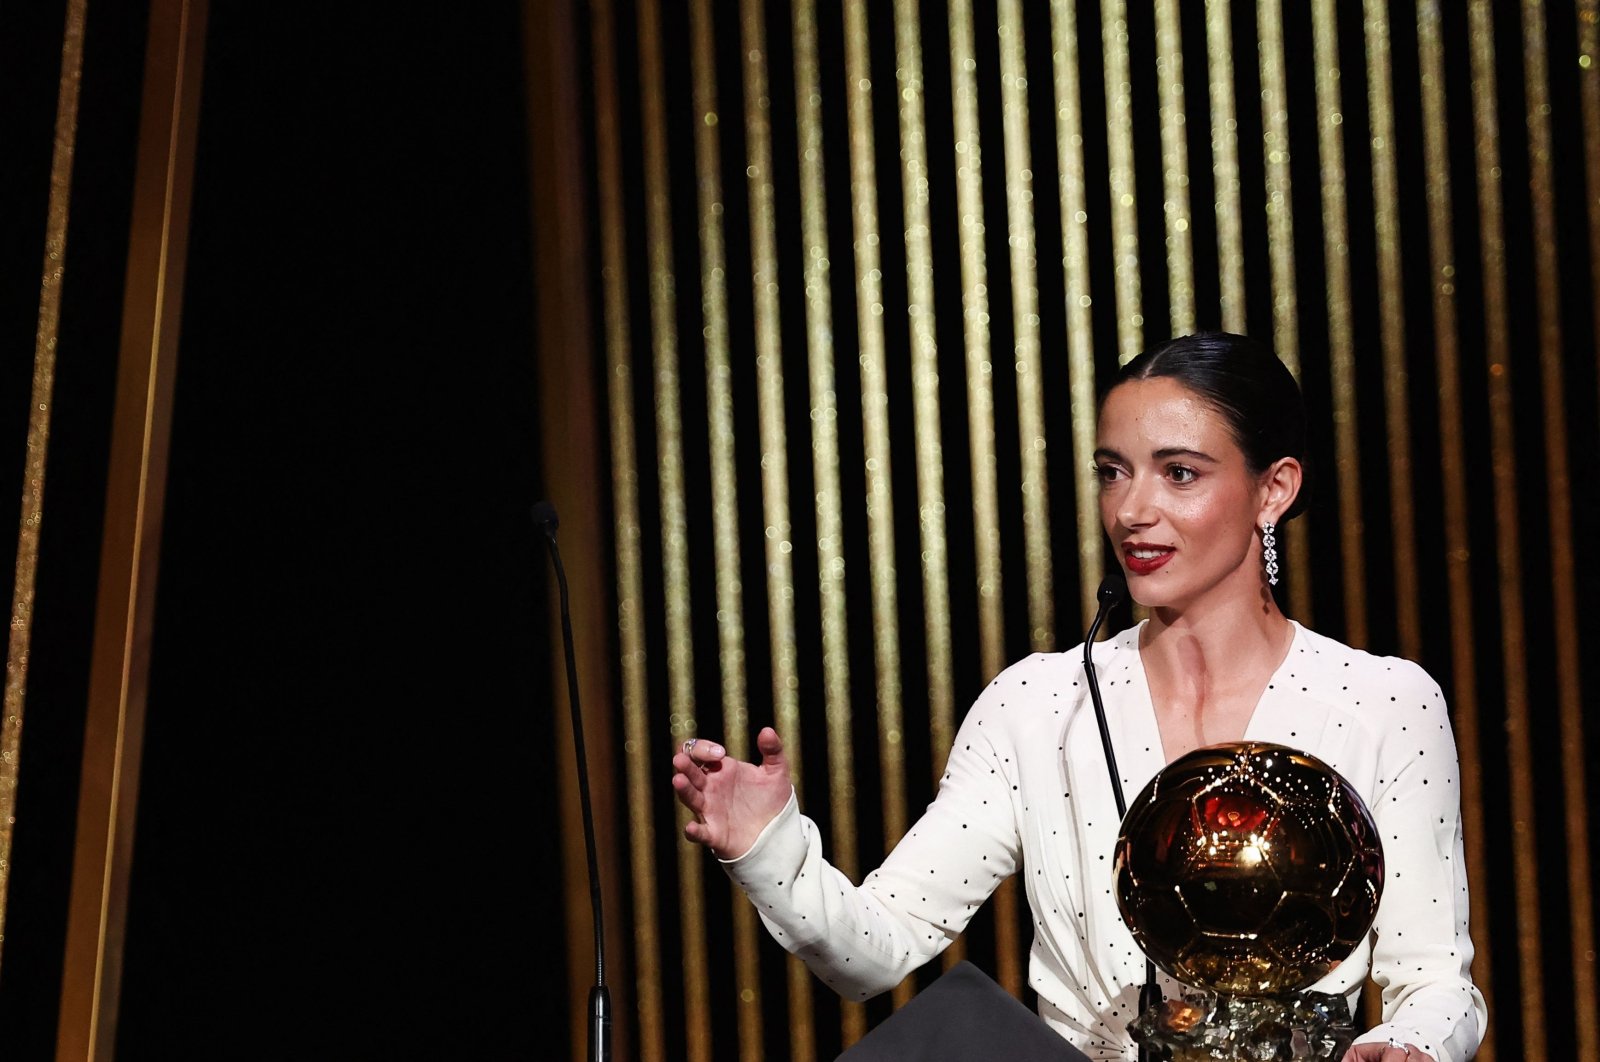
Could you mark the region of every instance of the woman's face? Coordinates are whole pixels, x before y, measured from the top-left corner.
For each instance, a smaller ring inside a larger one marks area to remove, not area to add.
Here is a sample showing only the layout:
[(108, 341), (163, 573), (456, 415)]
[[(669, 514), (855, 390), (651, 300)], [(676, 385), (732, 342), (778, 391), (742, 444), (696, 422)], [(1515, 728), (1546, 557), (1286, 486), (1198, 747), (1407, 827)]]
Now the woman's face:
[(1268, 477), (1252, 472), (1226, 421), (1204, 400), (1175, 379), (1160, 377), (1126, 382), (1109, 392), (1101, 411), (1095, 461), (1100, 484), (1101, 520), (1126, 575), (1133, 599), (1146, 606), (1181, 610), (1214, 594), (1259, 596), (1262, 577), (1255, 534), (1258, 523), (1270, 515)]

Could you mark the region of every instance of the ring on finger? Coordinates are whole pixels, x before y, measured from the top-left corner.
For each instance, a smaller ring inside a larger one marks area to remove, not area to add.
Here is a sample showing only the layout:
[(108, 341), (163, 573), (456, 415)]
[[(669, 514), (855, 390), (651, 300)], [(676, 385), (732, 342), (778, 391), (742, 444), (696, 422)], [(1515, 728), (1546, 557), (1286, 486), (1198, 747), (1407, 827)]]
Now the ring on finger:
[(1410, 1057), (1411, 1051), (1409, 1045), (1402, 1043), (1391, 1036), (1387, 1042), (1387, 1046), (1392, 1049), (1401, 1050), (1406, 1058)]

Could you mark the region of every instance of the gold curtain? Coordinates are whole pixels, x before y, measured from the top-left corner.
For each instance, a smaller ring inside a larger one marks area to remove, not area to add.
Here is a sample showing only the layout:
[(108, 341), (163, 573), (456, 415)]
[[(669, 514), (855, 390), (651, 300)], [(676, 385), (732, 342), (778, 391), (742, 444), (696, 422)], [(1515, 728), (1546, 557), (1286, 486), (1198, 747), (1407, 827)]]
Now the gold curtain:
[[(841, 0), (592, 0), (585, 11), (597, 318), (609, 433), (613, 644), (601, 648), (620, 678), (613, 725), (624, 737), (628, 887), (616, 902), (633, 928), (620, 1016), (641, 1059), (830, 1058), (938, 971), (927, 971), (866, 1008), (839, 1003), (761, 934), (748, 906), (682, 837), (667, 760), (683, 734), (721, 735), (742, 756), (760, 725), (777, 724), (802, 771), (796, 784), (836, 863), (854, 875), (873, 866), (928, 800), (963, 705), (1010, 658), (1075, 645), (1104, 562), (1088, 469), (1097, 387), (1147, 343), (1200, 328), (1248, 330), (1272, 344), (1300, 377), (1311, 410), (1314, 506), (1288, 533), (1287, 610), (1348, 643), (1419, 660), (1449, 691), (1462, 758), (1478, 979), (1492, 1005), (1483, 1058), (1600, 1057), (1586, 779), (1597, 745), (1585, 732), (1582, 594), (1598, 589), (1575, 555), (1600, 527), (1600, 490), (1577, 475), (1600, 450), (1600, 79), (1596, 1), (1495, 3), (1055, 0)], [(1020, 995), (1029, 919), (1004, 888), (959, 945)]]

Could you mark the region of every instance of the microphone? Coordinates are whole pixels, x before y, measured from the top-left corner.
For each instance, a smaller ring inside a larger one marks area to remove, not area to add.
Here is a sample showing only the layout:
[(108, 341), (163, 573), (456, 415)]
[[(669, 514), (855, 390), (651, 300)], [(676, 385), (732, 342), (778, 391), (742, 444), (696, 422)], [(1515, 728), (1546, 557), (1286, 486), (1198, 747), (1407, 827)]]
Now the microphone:
[[(1127, 582), (1120, 569), (1114, 568), (1103, 579), (1097, 591), (1098, 608), (1084, 641), (1084, 667), (1091, 700), (1095, 714), (1119, 820), (1124, 819), (1127, 813), (1125, 796), (1117, 765), (1092, 654), (1095, 638), (1108, 612), (1122, 602), (1127, 595)], [(1147, 956), (1145, 983), (1140, 990), (1139, 1009), (1142, 1014), (1163, 1000), (1153, 962)], [(1138, 1057), (1144, 1062), (1152, 1058), (1151, 1048), (1141, 1044)]]
[(1091, 650), (1097, 633), (1109, 611), (1126, 597), (1127, 587), (1125, 578), (1119, 570), (1114, 569), (1103, 578), (1097, 593), (1098, 609), (1084, 641), (1084, 665), (1090, 694), (1098, 725), (1119, 818), (1126, 816), (1126, 803), (1108, 727)]
[(584, 829), (595, 937), (596, 983), (591, 989), (588, 1002), (588, 1062), (608, 1062), (611, 1057), (611, 1010), (609, 992), (605, 984), (604, 940), (601, 890), (597, 865), (596, 843), (581, 717), (574, 646), (570, 615), (568, 585), (556, 538), (559, 521), (555, 506), (546, 499), (533, 504), (530, 515), (545, 537), (558, 578), (560, 601), (560, 613), (583, 825)]

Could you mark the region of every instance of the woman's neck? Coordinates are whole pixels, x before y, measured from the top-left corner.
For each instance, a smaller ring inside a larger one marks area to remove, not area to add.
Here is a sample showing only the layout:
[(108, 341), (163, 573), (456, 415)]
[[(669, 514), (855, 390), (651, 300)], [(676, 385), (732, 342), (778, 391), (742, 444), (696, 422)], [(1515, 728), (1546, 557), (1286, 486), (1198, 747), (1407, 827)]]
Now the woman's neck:
[(1252, 685), (1260, 675), (1270, 675), (1282, 660), (1292, 639), (1292, 626), (1264, 589), (1258, 597), (1233, 593), (1209, 602), (1197, 602), (1182, 608), (1154, 607), (1139, 644), (1146, 668), (1174, 679), (1180, 675), (1207, 676), (1206, 685)]
[(1140, 640), (1140, 652), (1165, 756), (1168, 762), (1196, 748), (1222, 741), (1242, 740), (1265, 688), (1292, 646), (1293, 628), (1263, 589), (1259, 603), (1250, 602), (1249, 595), (1231, 594), (1212, 607), (1155, 608)]

